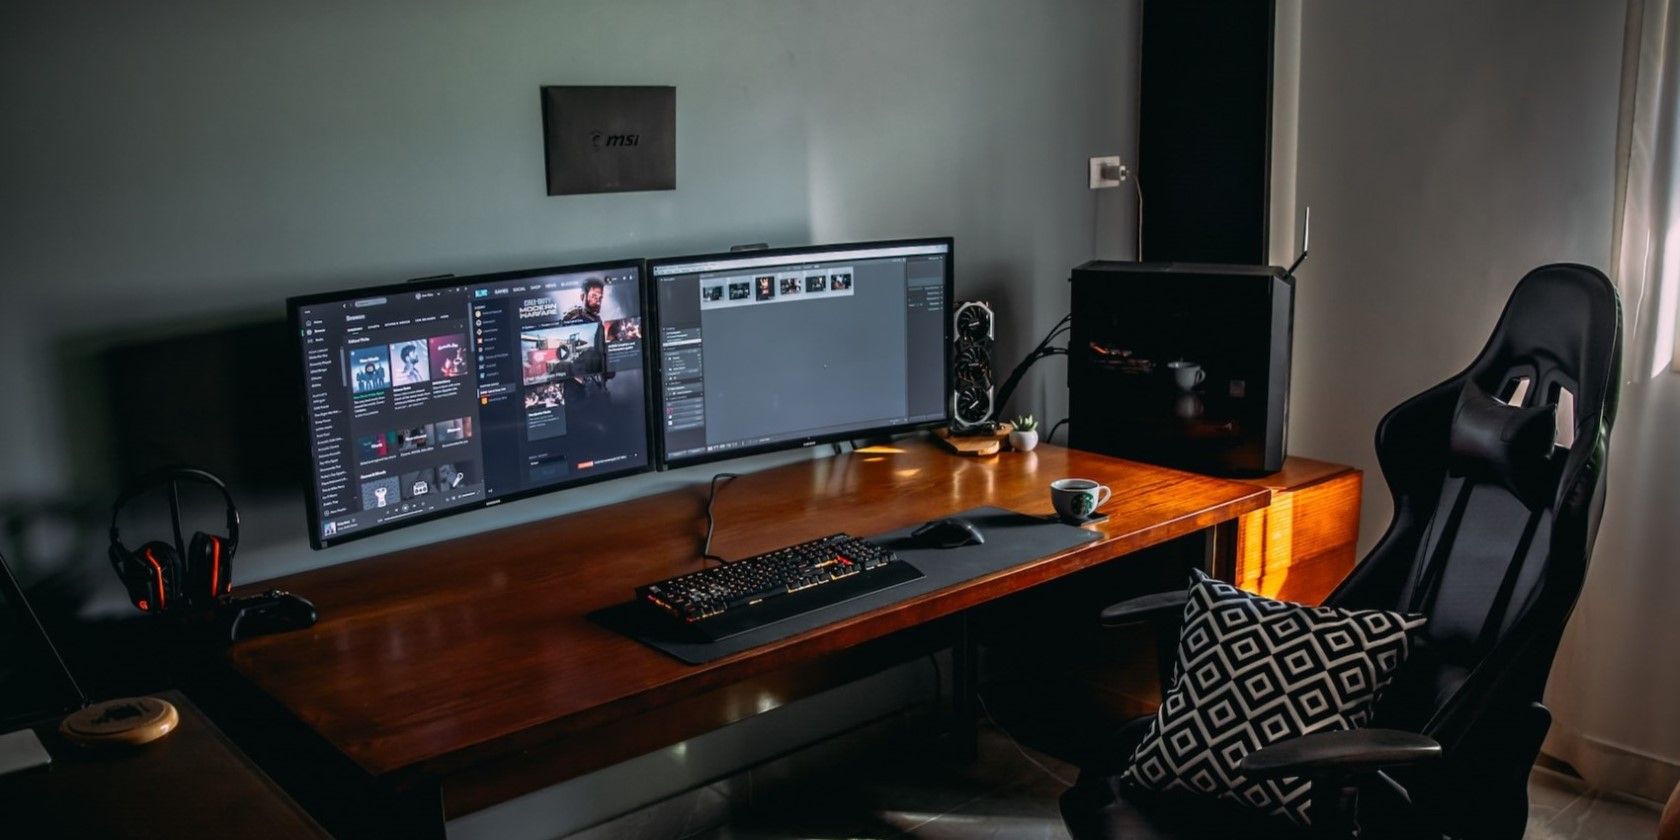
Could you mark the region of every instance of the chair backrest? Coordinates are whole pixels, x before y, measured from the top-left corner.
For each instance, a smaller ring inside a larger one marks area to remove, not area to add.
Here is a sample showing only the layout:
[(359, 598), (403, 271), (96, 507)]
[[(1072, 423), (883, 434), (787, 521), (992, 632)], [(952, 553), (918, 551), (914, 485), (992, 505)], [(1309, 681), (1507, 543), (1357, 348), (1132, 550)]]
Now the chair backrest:
[[(1534, 269), (1517, 284), (1485, 348), (1465, 371), (1394, 408), (1381, 422), (1375, 438), (1379, 462), (1394, 500), (1394, 518), (1378, 544), (1327, 601), (1330, 605), (1418, 611), (1430, 617), (1423, 638), (1379, 708), (1372, 724), (1421, 731), (1441, 741), (1449, 758), (1490, 717), (1517, 715), (1539, 702), (1561, 633), (1581, 588), (1603, 505), (1607, 445), (1619, 397), (1621, 353), (1620, 303), (1616, 290), (1602, 273), (1586, 266), (1559, 264)], [(1525, 771), (1545, 727), (1542, 720), (1512, 740), (1509, 760)]]

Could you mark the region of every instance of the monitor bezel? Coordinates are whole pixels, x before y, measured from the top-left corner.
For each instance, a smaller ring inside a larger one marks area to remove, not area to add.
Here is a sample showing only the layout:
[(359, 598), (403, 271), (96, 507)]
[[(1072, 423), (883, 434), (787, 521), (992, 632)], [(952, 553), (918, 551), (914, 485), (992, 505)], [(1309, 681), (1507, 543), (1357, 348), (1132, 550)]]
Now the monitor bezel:
[(763, 249), (667, 257), (647, 260), (644, 271), (649, 306), (655, 332), (660, 331), (659, 294), (656, 267), (693, 262), (787, 256), (819, 255), (826, 252), (942, 244), (946, 249), (944, 288), (942, 391), (943, 415), (940, 419), (862, 428), (713, 453), (685, 456), (673, 461), (668, 455), (664, 425), (657, 421), (664, 416), (662, 336), (657, 340), (651, 360), (656, 404), (654, 434), (660, 470), (680, 469), (696, 465), (867, 437), (927, 430), (949, 425), (952, 378), (952, 349), (955, 254), (954, 237), (928, 237)]
[[(462, 276), (450, 276), (291, 297), (287, 299), (288, 321), (292, 331), (296, 377), (294, 383), (302, 412), (306, 465), (309, 478), (305, 488), (307, 524), (311, 548), (320, 550), (415, 525), (515, 501), (655, 471), (659, 464), (654, 427), (655, 395), (651, 368), (656, 345), (650, 336), (656, 327), (650, 305), (646, 260), (635, 258)], [(549, 275), (633, 269), (637, 272), (636, 286), (644, 327), (642, 355), (645, 465), (518, 491), (367, 528), (362, 528), (328, 538), (321, 533), (319, 478), (308, 428), (310, 421), (307, 375), (303, 363), (305, 347), (299, 312), (305, 307), (382, 294), (411, 293), (455, 286), (468, 286)]]

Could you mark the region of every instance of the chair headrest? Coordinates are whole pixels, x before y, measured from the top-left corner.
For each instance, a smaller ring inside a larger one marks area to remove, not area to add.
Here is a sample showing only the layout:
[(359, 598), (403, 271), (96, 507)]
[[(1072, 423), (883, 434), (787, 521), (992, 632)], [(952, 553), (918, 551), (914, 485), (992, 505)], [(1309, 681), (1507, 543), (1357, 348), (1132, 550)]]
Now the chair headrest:
[(1461, 391), (1453, 417), (1450, 434), (1450, 474), (1503, 485), (1532, 510), (1549, 504), (1555, 490), (1557, 467), (1553, 454), (1556, 431), (1556, 405), (1547, 402), (1526, 408), (1509, 405), (1487, 394), (1472, 380), (1467, 379)]

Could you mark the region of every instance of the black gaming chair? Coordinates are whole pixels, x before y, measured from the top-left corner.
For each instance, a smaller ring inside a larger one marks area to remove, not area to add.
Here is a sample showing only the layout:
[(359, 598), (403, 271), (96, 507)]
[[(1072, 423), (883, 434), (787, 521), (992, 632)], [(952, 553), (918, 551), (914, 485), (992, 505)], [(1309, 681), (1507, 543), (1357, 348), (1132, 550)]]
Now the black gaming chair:
[[(1552, 717), (1540, 701), (1558, 642), (1582, 585), (1604, 502), (1607, 445), (1618, 402), (1621, 358), (1620, 302), (1605, 275), (1586, 266), (1559, 264), (1534, 269), (1518, 283), (1488, 343), (1467, 370), (1392, 409), (1378, 425), (1375, 448), (1394, 502), (1393, 520), (1379, 543), (1327, 599), (1325, 605), (1424, 613), (1430, 621), (1364, 730), (1311, 734), (1256, 750), (1238, 764), (1250, 777), (1304, 776), (1312, 781), (1312, 837), (1519, 838), (1527, 820), (1526, 780)], [(1063, 816), (1075, 838), (1279, 838), (1303, 833), (1277, 818), (1204, 800), (1143, 793), (1118, 778), (1150, 719), (1145, 718), (1126, 725), (1062, 799)], [(1109, 607), (1101, 618), (1108, 627), (1144, 621), (1176, 639), (1186, 597), (1178, 592), (1152, 595)], [(1556, 409), (1562, 390), (1573, 396), (1573, 443), (1553, 446)], [(1161, 664), (1164, 687), (1172, 666), (1170, 653)]]

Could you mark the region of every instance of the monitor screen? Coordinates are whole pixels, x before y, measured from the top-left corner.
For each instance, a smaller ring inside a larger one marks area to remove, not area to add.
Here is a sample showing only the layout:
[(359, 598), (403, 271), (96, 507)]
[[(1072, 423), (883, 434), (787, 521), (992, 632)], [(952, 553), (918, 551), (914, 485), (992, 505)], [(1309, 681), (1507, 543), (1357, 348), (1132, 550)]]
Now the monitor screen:
[(778, 250), (658, 260), (648, 264), (656, 301), (660, 345), (655, 363), (660, 397), (658, 425), (664, 464), (674, 465), (925, 426), (946, 421), (952, 257), (952, 240), (936, 239)]
[(425, 282), (294, 299), (288, 303), (301, 344), (311, 476), (309, 507), (312, 544), (317, 548), (448, 513), (645, 470), (652, 466), (640, 261), (544, 269)]

